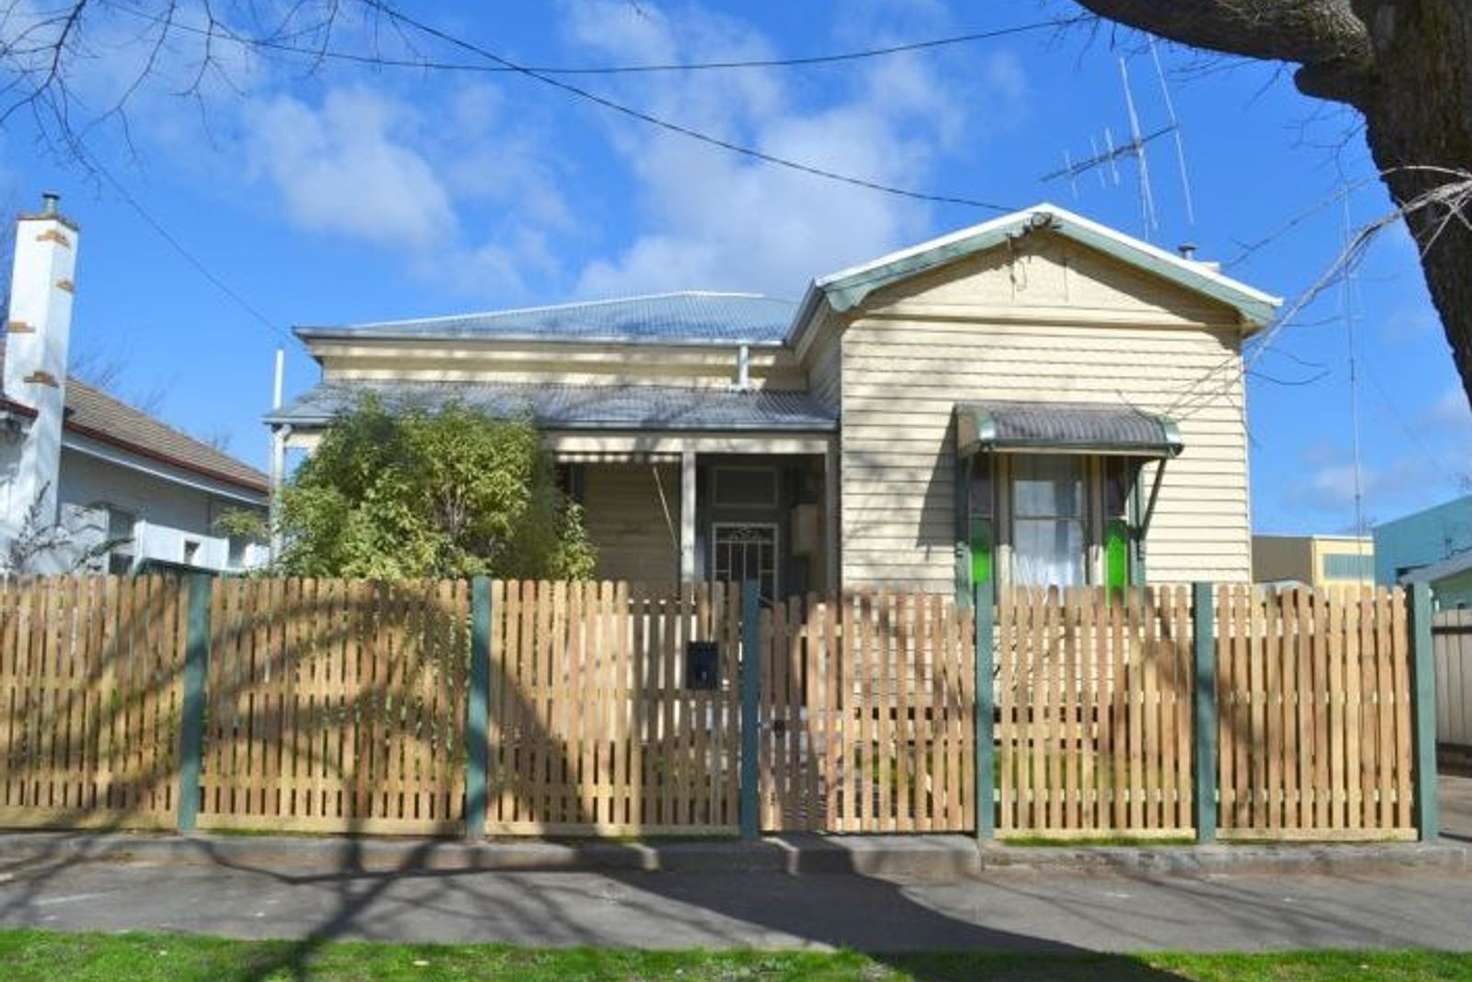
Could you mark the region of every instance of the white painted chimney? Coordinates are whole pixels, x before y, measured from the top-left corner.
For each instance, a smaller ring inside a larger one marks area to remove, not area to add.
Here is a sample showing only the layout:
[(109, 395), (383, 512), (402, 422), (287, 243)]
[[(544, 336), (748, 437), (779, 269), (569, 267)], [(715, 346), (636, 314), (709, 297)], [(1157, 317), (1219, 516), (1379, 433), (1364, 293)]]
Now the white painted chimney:
[(58, 195), (44, 193), (40, 213), (20, 215), (17, 223), (9, 309), (6, 324), (3, 390), (5, 398), (36, 413), (21, 434), (19, 450), (5, 503), (6, 524), (17, 530), (32, 502), (44, 494), (40, 518), (45, 524), (55, 521), (64, 396), (73, 300), (75, 267), (79, 238), (77, 227), (57, 211)]

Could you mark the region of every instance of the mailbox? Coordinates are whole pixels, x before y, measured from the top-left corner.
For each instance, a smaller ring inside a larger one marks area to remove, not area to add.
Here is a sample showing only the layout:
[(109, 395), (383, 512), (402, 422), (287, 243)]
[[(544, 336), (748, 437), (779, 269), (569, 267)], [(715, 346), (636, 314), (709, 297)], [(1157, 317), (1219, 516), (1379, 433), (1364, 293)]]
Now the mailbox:
[(716, 690), (719, 686), (719, 647), (716, 641), (689, 641), (686, 648), (685, 681), (686, 688), (694, 690)]

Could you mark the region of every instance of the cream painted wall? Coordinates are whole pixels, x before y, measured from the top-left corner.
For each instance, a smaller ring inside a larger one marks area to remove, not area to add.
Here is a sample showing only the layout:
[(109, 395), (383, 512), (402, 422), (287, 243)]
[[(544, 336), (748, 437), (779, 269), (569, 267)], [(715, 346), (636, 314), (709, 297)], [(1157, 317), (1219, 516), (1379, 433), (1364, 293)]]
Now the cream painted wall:
[(1247, 448), (1240, 366), (1241, 333), (1234, 312), (1056, 236), (1034, 234), (1005, 247), (966, 259), (877, 293), (852, 315), (842, 338), (842, 563), (845, 587), (910, 585), (941, 593), (954, 589), (953, 406), (960, 401), (996, 399), (1124, 403), (1177, 419), (1186, 449), (1167, 469), (1147, 545), (1147, 575), (1151, 582), (1246, 581), (1251, 575)]
[[(587, 533), (598, 550), (597, 578), (645, 583), (672, 583), (677, 580), (679, 555), (676, 539), (679, 529), (681, 502), (680, 474), (678, 465), (632, 463), (628, 464), (588, 464), (584, 470), (584, 516)], [(660, 483), (668, 506), (670, 522), (660, 502)], [(658, 467), (659, 483), (654, 478)], [(670, 520), (675, 528), (672, 536)]]

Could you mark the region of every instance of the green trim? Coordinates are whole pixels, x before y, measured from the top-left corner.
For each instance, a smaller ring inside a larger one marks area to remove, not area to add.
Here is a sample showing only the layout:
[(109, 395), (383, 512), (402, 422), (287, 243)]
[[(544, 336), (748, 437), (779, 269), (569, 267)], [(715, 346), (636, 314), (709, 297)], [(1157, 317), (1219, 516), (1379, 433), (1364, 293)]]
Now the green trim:
[(492, 609), (490, 579), (478, 575), (472, 580), (471, 635), (469, 685), (465, 734), (466, 748), (465, 779), (465, 835), (475, 839), (484, 836), (486, 830), (489, 772), (489, 744), (490, 633)]
[(1432, 631), (1432, 598), (1430, 585), (1423, 582), (1412, 584), (1409, 595), (1413, 665), (1412, 711), (1415, 724), (1415, 798), (1418, 830), (1420, 841), (1434, 841), (1439, 835), (1439, 814), (1436, 757), (1436, 721), (1435, 676)]
[(1243, 319), (1259, 327), (1272, 321), (1279, 304), (1225, 278), (1213, 276), (1183, 260), (1164, 255), (1127, 236), (1105, 234), (1064, 209), (1045, 203), (981, 225), (971, 234), (880, 265), (862, 267), (849, 274), (817, 285), (837, 313), (852, 310), (875, 291), (930, 269), (1004, 244), (1008, 240), (1040, 230), (1050, 231), (1187, 289), (1236, 309)]
[(954, 565), (954, 592), (957, 604), (963, 608), (971, 603), (971, 577), (972, 569), (971, 542), (968, 534), (970, 486), (974, 458), (957, 455), (954, 462), (953, 503)]
[(994, 735), (995, 704), (993, 684), (994, 660), (994, 594), (991, 582), (979, 582), (974, 586), (975, 629), (974, 674), (975, 694), (975, 739), (976, 839), (989, 841), (995, 834), (995, 758)]
[(759, 712), (761, 660), (760, 639), (760, 592), (758, 581), (748, 580), (743, 583), (742, 594), (741, 727), (740, 788), (739, 811), (740, 833), (742, 840), (754, 841), (760, 836), (758, 755), (759, 751)]
[(1217, 792), (1217, 750), (1216, 657), (1213, 588), (1211, 582), (1195, 582), (1193, 586), (1194, 670), (1195, 808), (1196, 841), (1200, 844), (1212, 843), (1216, 838), (1218, 817)]
[(188, 577), (187, 624), (186, 648), (183, 681), (184, 688), (180, 732), (180, 771), (177, 807), (177, 827), (180, 832), (192, 832), (196, 827), (200, 796), (207, 672), (210, 641), (210, 606), (213, 578), (210, 574), (193, 574)]

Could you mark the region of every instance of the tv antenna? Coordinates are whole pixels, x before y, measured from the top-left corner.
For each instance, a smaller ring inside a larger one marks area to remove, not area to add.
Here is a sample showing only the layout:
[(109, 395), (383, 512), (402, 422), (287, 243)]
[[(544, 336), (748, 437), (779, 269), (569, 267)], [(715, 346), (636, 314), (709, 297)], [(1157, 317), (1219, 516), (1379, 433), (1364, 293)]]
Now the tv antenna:
[(1068, 149), (1063, 152), (1064, 166), (1040, 177), (1044, 183), (1067, 179), (1074, 198), (1080, 197), (1079, 178), (1092, 171), (1097, 174), (1101, 188), (1119, 187), (1121, 183), (1119, 164), (1121, 160), (1133, 159), (1136, 165), (1142, 222), (1147, 239), (1158, 232), (1160, 224), (1158, 206), (1150, 169), (1148, 146), (1161, 138), (1172, 137), (1188, 225), (1195, 225), (1195, 210), (1182, 129), (1154, 39), (1149, 42), (1151, 60), (1159, 83), (1166, 120), (1164, 125), (1149, 131), (1144, 130), (1131, 86), (1129, 66), (1125, 58), (1120, 58), (1118, 64), (1129, 130), (1129, 142), (1117, 143), (1110, 126), (1103, 126), (1102, 142), (1094, 135), (1090, 136), (1090, 156), (1076, 161)]

